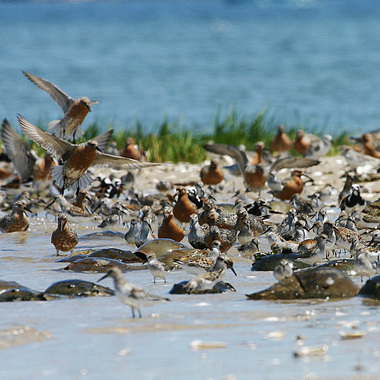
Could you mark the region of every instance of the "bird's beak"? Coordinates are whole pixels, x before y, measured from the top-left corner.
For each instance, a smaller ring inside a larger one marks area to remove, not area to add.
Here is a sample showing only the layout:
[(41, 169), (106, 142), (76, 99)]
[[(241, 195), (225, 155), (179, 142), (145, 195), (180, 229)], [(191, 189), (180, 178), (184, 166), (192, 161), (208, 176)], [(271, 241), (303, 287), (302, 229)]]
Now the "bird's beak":
[(103, 153), (101, 149), (97, 146), (96, 149), (98, 151), (102, 153)]
[(237, 274), (234, 269), (233, 267), (230, 268), (231, 270), (235, 275), (236, 277), (237, 275)]
[(107, 273), (96, 282), (99, 282), (103, 280), (108, 277), (110, 273), (109, 272)]

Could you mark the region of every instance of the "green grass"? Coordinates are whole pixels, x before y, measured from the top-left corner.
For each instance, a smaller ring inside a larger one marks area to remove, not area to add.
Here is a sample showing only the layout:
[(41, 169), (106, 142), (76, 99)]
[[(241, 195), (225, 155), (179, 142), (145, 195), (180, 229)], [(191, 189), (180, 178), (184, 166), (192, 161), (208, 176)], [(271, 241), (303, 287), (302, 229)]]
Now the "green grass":
[[(279, 124), (278, 120), (265, 109), (250, 117), (239, 116), (236, 110), (231, 108), (224, 117), (218, 111), (213, 126), (206, 126), (206, 130), (213, 131), (209, 133), (196, 132), (193, 127), (189, 127), (178, 121), (171, 121), (166, 118), (157, 126), (157, 133), (143, 131), (149, 130), (144, 127), (140, 121), (136, 120), (134, 125), (114, 133), (111, 141), (115, 141), (119, 150), (123, 148), (128, 137), (133, 137), (136, 143), (149, 152), (149, 161), (158, 162), (171, 162), (176, 163), (181, 162), (198, 163), (204, 161), (207, 156), (201, 145), (211, 141), (217, 143), (228, 144), (236, 146), (243, 145), (250, 151), (258, 141), (263, 141), (266, 147), (270, 148), (270, 144)], [(302, 129), (306, 132), (311, 132), (320, 136), (324, 134), (321, 128), (315, 126), (307, 125), (298, 122), (293, 125), (284, 122), (288, 136), (293, 140), (298, 129)], [(343, 132), (339, 135), (333, 137), (333, 146), (329, 155), (340, 154), (340, 145), (350, 145), (347, 133)], [(106, 131), (101, 127), (95, 122), (86, 128), (84, 136), (78, 142), (86, 141)], [(31, 141), (31, 146), (41, 157), (46, 151)], [(113, 122), (107, 124), (106, 130), (113, 129)], [(42, 123), (37, 123), (40, 128)], [(24, 136), (25, 141), (29, 140)]]

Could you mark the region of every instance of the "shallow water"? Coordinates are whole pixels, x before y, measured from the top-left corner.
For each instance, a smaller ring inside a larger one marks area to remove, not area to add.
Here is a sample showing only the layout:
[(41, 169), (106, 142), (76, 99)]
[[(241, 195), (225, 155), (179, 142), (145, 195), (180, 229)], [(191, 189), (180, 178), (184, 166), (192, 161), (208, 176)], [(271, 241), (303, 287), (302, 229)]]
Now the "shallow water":
[[(31, 379), (48, 378), (70, 379), (87, 378), (97, 379), (122, 377), (147, 379), (178, 378), (220, 379), (225, 378), (237, 379), (260, 378), (274, 379), (329, 378), (345, 378), (355, 376), (374, 375), (380, 372), (380, 350), (378, 344), (380, 334), (378, 305), (356, 298), (339, 301), (322, 301), (318, 300), (291, 302), (248, 301), (244, 295), (268, 287), (275, 282), (271, 272), (250, 272), (251, 260), (238, 258), (232, 249), (237, 277), (229, 271), (224, 279), (236, 287), (237, 293), (210, 295), (167, 295), (173, 284), (191, 278), (185, 273), (177, 270), (167, 277), (167, 284), (160, 282), (154, 284), (149, 270), (124, 274), (127, 279), (153, 293), (171, 297), (171, 302), (142, 310), (143, 319), (132, 319), (130, 309), (118, 301), (116, 297), (99, 297), (49, 301), (1, 303), (2, 317), (1, 330), (22, 326), (52, 334), (50, 339), (13, 346), (2, 350), (1, 378), (18, 379), (27, 377)], [(103, 274), (73, 273), (57, 270), (65, 267), (67, 263), (58, 263), (50, 239), (51, 231), (57, 227), (52, 217), (46, 224), (32, 217), (30, 232), (23, 233), (1, 234), (1, 279), (17, 281), (30, 288), (42, 291), (55, 281), (73, 278), (96, 282)], [(296, 358), (293, 353), (301, 348), (297, 344), (297, 336), (305, 346), (327, 346), (329, 351), (324, 356)], [(99, 239), (92, 241), (81, 239), (76, 249), (83, 249), (90, 246), (128, 248), (122, 239)], [(219, 342), (225, 344), (224, 348), (192, 350), (191, 343), (198, 339), (206, 343)], [(352, 326), (367, 333), (361, 339), (341, 340), (340, 331), (353, 331)], [(80, 237), (90, 233), (91, 229), (73, 223)], [(112, 281), (107, 279), (101, 284), (113, 287)]]
[(100, 102), (86, 119), (84, 127), (96, 120), (105, 128), (107, 121), (114, 121), (116, 130), (129, 126), (138, 118), (147, 131), (154, 131), (166, 114), (170, 119), (177, 118), (201, 131), (211, 131), (219, 107), (223, 117), (231, 105), (237, 108), (238, 114), (250, 117), (266, 106), (277, 121), (285, 123), (300, 123), (333, 133), (346, 129), (351, 132), (376, 129), (379, 124), (380, 77), (378, 73), (380, 30), (378, 26), (380, 3), (372, 0), (344, 0), (233, 1), (202, 1), (192, 0), (176, 2), (160, 0), (155, 1), (39, 2), (0, 2), (0, 81), (0, 118), (6, 117), (18, 128), (15, 114), (19, 113), (32, 122), (53, 120), (61, 117), (61, 111), (48, 95), (29, 82), (20, 71), (25, 70), (52, 81), (73, 97), (87, 96)]

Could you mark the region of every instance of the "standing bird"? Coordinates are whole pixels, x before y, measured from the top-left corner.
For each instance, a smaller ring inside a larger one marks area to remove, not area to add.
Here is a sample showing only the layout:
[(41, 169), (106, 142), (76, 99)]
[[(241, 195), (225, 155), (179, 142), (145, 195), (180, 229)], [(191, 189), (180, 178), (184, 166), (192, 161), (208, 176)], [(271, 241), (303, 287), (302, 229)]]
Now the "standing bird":
[(13, 205), (11, 214), (5, 216), (0, 219), (0, 228), (1, 232), (6, 233), (21, 231), (25, 231), (29, 228), (29, 223), (26, 215), (24, 210), (31, 212), (26, 206), (24, 202), (20, 201), (16, 201)]
[(25, 135), (52, 154), (63, 161), (62, 165), (52, 167), (52, 176), (57, 186), (61, 188), (61, 194), (63, 194), (65, 189), (72, 189), (78, 193), (82, 189), (92, 184), (93, 180), (90, 174), (86, 170), (91, 166), (101, 166), (112, 167), (116, 169), (137, 169), (158, 164), (148, 162), (144, 163), (122, 157), (101, 153), (96, 140), (91, 140), (81, 144), (73, 144), (49, 133), (43, 131), (27, 121), (22, 116), (18, 115), (18, 120), (22, 130)]
[(306, 135), (305, 134), (303, 130), (298, 130), (296, 133), (296, 139), (293, 141), (292, 146), (295, 152), (296, 152), (302, 155), (305, 155), (309, 149), (311, 144), (311, 142), (310, 138)]
[(184, 187), (177, 187), (177, 192), (178, 198), (176, 203), (173, 208), (173, 213), (176, 218), (182, 223), (189, 223), (190, 221), (190, 215), (195, 213), (196, 214), (197, 213), (197, 209), (195, 205), (190, 201), (186, 190)]
[(203, 167), (202, 168), (200, 172), (200, 178), (204, 185), (216, 185), (223, 181), (224, 177), (224, 174), (222, 170), (219, 166), (217, 162), (211, 160), (210, 164)]
[(58, 257), (60, 251), (65, 252), (71, 251), (71, 255), (73, 252), (75, 247), (78, 243), (78, 237), (75, 231), (69, 227), (67, 216), (65, 213), (60, 213), (58, 216), (58, 227), (52, 234), (51, 239), (51, 243), (55, 246), (57, 255)]
[(166, 211), (165, 214), (164, 219), (161, 225), (159, 226), (158, 231), (158, 238), (168, 238), (179, 242), (184, 239), (185, 235), (185, 232), (183, 228), (178, 224), (176, 222), (174, 218), (173, 212), (169, 211)]
[(147, 306), (152, 306), (157, 303), (162, 302), (166, 302), (170, 301), (170, 299), (159, 296), (151, 294), (147, 292), (141, 288), (134, 285), (126, 281), (120, 269), (116, 267), (111, 268), (107, 274), (98, 280), (99, 282), (108, 277), (112, 277), (114, 281), (115, 293), (118, 298), (122, 303), (127, 305), (131, 307), (132, 313), (132, 317), (135, 318), (135, 310), (137, 310), (139, 314), (139, 318), (141, 318), (141, 308)]
[(365, 208), (366, 204), (365, 200), (362, 197), (360, 193), (360, 189), (359, 185), (354, 184), (352, 187), (351, 193), (345, 197), (341, 200), (340, 205), (341, 210), (346, 212), (347, 216), (348, 215), (355, 209), (359, 211), (361, 211)]
[(134, 140), (132, 137), (128, 137), (130, 138), (127, 138), (126, 143), (123, 149), (120, 151), (119, 155), (126, 158), (130, 158), (135, 160), (137, 161), (141, 161), (142, 159), (142, 155), (139, 149), (135, 145)]
[(164, 279), (165, 284), (166, 282), (166, 277), (168, 273), (173, 268), (169, 266), (158, 260), (155, 254), (156, 253), (150, 253), (146, 255), (146, 259), (148, 263), (148, 268), (154, 278), (154, 283), (156, 283), (156, 278), (160, 278)]
[(291, 142), (289, 138), (285, 132), (285, 128), (284, 125), (280, 125), (279, 124), (277, 133), (273, 138), (271, 142), (271, 144), (272, 152), (276, 152), (279, 154), (285, 153), (289, 151), (291, 147)]
[(368, 133), (362, 135), (362, 137), (364, 145), (364, 154), (379, 159), (380, 157), (380, 152), (378, 152), (372, 144), (373, 140), (372, 135)]
[(84, 97), (76, 99), (71, 98), (71, 97), (54, 84), (46, 80), (29, 73), (23, 71), (24, 75), (33, 83), (43, 90), (47, 92), (51, 97), (61, 108), (64, 114), (64, 118), (58, 121), (53, 121), (49, 123), (49, 130), (53, 132), (58, 137), (65, 139), (72, 139), (75, 144), (75, 138), (81, 137), (84, 133), (84, 131), (80, 129), (81, 124), (89, 112), (91, 112), (91, 106), (100, 102), (97, 101), (90, 101), (89, 97)]
[(127, 244), (131, 245), (135, 245), (135, 239), (138, 233), (139, 233), (138, 222), (136, 219), (132, 219), (130, 222), (130, 227), (128, 231), (126, 233), (124, 237), (126, 241)]
[(303, 190), (305, 184), (301, 177), (304, 175), (310, 178), (309, 176), (305, 174), (302, 170), (297, 170), (292, 171), (290, 180), (287, 182), (283, 184), (283, 187), (281, 191), (273, 193), (275, 197), (279, 198), (281, 200), (291, 200), (294, 194), (301, 194)]

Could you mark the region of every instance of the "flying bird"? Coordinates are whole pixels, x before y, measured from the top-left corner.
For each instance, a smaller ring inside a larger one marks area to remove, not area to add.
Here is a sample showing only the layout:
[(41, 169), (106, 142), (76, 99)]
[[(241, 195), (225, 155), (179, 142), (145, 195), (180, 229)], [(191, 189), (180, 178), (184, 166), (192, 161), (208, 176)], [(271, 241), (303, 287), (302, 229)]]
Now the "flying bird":
[(138, 169), (151, 166), (158, 165), (157, 163), (143, 162), (139, 162), (132, 159), (102, 153), (99, 148), (97, 140), (92, 140), (79, 144), (73, 144), (38, 128), (29, 122), (19, 114), (17, 117), (23, 133), (37, 144), (61, 160), (63, 164), (52, 167), (52, 177), (58, 187), (61, 188), (61, 194), (63, 194), (65, 189), (72, 189), (78, 193), (82, 189), (89, 186), (93, 181), (91, 175), (87, 170), (90, 166), (101, 167), (111, 167), (117, 169)]

